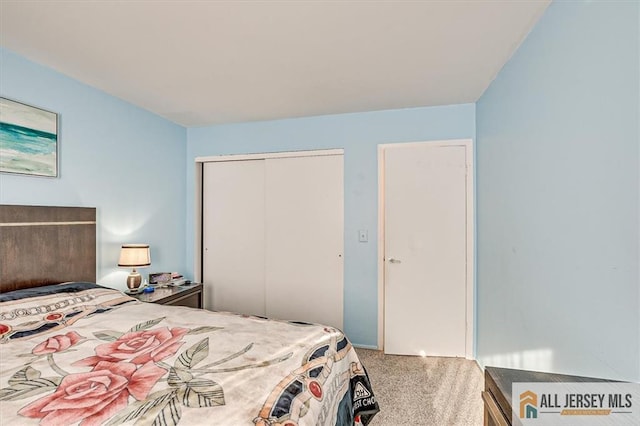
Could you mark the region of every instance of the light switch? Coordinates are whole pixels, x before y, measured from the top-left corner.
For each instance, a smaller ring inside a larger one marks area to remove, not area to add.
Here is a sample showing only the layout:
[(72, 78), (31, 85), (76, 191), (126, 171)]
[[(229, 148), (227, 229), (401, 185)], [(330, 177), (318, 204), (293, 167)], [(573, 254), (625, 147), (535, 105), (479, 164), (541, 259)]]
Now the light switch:
[(368, 242), (368, 231), (366, 230), (359, 230), (358, 233), (359, 237), (359, 242)]

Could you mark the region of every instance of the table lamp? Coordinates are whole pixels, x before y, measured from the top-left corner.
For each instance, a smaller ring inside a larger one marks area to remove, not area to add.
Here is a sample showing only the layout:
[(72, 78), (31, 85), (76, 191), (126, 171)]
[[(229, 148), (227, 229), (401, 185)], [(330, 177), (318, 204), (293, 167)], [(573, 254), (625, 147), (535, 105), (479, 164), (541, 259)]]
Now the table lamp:
[(150, 253), (148, 244), (122, 244), (118, 266), (123, 267), (129, 267), (133, 268), (132, 272), (127, 278), (127, 286), (131, 293), (137, 293), (142, 280), (141, 275), (136, 270), (136, 268), (150, 266)]

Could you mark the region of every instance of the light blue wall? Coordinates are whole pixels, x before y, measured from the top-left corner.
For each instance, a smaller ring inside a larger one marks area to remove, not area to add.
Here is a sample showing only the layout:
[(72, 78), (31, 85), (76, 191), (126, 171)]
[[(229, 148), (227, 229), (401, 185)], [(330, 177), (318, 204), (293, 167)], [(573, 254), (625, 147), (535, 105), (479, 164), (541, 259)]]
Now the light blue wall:
[(0, 95), (18, 101), (59, 113), (59, 178), (44, 178), (4, 174), (0, 174), (0, 204), (13, 204), (80, 206), (96, 207), (98, 219), (98, 247), (97, 278), (99, 283), (123, 289), (128, 272), (116, 266), (118, 259), (120, 244), (128, 242), (143, 242), (151, 244), (152, 268), (140, 270), (144, 275), (150, 271), (184, 271), (185, 264), (184, 223), (185, 151), (186, 129), (26, 59), (5, 49), (0, 49)]
[(554, 2), (510, 61), (477, 103), (477, 139), (478, 359), (484, 364), (640, 381), (639, 170), (640, 62), (639, 2)]
[[(377, 343), (377, 144), (389, 143), (466, 138), (475, 138), (475, 106), (471, 104), (453, 106), (422, 108), (326, 116), (226, 125), (188, 129), (186, 194), (187, 198), (187, 259), (193, 260), (194, 210), (194, 159), (199, 156), (230, 154), (343, 148), (345, 152), (344, 160), (345, 198), (345, 231), (344, 322), (345, 332), (355, 344), (374, 347)], [(369, 230), (369, 243), (358, 243), (358, 229)]]

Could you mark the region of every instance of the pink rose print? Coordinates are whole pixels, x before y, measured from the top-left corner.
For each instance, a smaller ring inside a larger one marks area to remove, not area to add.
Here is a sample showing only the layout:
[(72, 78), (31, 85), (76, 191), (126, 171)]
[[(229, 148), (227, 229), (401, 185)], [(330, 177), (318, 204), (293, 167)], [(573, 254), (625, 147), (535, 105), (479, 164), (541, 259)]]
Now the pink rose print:
[(41, 419), (40, 425), (45, 426), (52, 425), (71, 424), (81, 421), (81, 426), (89, 426), (98, 425), (103, 421), (114, 415), (120, 410), (126, 407), (129, 394), (138, 400), (144, 400), (154, 385), (167, 371), (150, 362), (137, 369), (135, 364), (125, 362), (115, 363), (103, 361), (97, 363), (95, 367), (91, 372), (66, 375), (54, 393), (37, 400), (21, 409), (18, 414), (28, 417)]
[(137, 365), (149, 363), (149, 361), (158, 362), (163, 360), (175, 354), (178, 349), (184, 342), (180, 341), (181, 337), (187, 333), (189, 329), (176, 327), (171, 329), (164, 327), (156, 329), (131, 332), (125, 334), (115, 341), (99, 345), (95, 349), (96, 356), (92, 356), (78, 361), (72, 364), (78, 366), (92, 366), (97, 364), (101, 361), (108, 361), (112, 362), (127, 361)]
[(75, 331), (71, 331), (63, 335), (57, 335), (49, 338), (35, 347), (31, 352), (35, 355), (43, 355), (60, 352), (65, 350), (76, 344), (76, 343), (84, 338)]

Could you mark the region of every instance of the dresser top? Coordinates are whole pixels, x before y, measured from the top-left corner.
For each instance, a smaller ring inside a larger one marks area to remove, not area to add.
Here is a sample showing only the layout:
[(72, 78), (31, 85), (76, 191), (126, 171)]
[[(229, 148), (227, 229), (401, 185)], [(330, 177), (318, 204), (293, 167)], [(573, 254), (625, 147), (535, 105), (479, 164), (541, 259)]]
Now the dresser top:
[(596, 378), (568, 375), (533, 371), (503, 368), (493, 367), (485, 367), (485, 382), (492, 382), (509, 404), (512, 398), (512, 384), (524, 382), (611, 382), (611, 380)]

